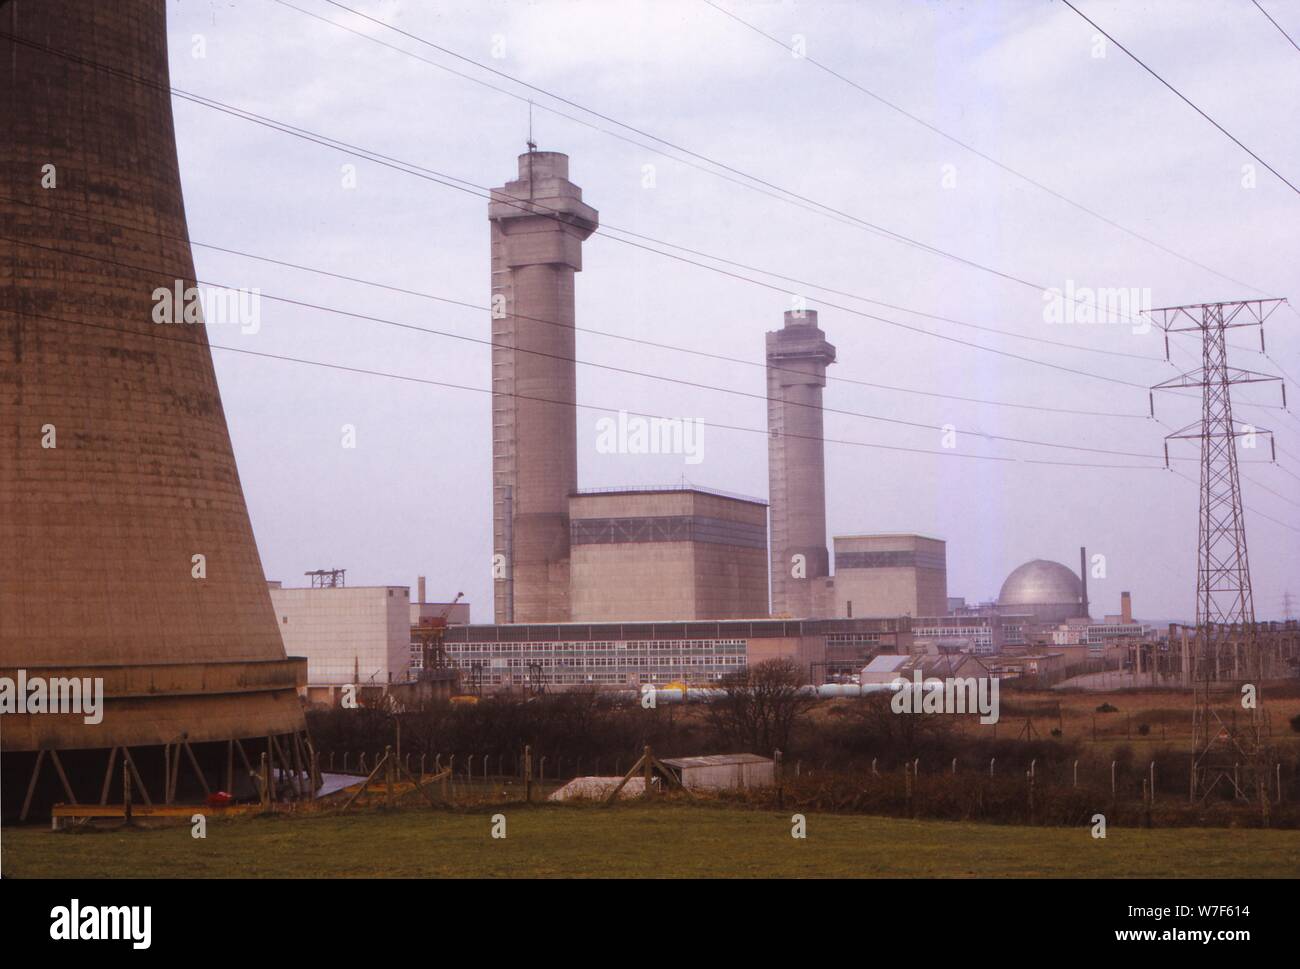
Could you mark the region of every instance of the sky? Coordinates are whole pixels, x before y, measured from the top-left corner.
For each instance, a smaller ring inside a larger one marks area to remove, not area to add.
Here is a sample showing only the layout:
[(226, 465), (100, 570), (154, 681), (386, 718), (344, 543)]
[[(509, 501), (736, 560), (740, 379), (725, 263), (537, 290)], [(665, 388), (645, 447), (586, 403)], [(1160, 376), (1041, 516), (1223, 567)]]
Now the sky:
[[(1162, 334), (1125, 319), (1093, 325), (1077, 319), (1091, 289), (1131, 290), (1154, 306), (1300, 295), (1300, 197), (1061, 2), (715, 2), (781, 42), (776, 44), (701, 0), (501, 0), (457, 3), (339, 0), (378, 24), (323, 0), (170, 0), (168, 29), (173, 87), (485, 188), (512, 180), (531, 127), (538, 148), (570, 155), (570, 176), (601, 216), (577, 279), (579, 486), (694, 485), (767, 498), (764, 337), (801, 298), (839, 352), (825, 391), (828, 535), (913, 532), (946, 540), (949, 595), (989, 600), (1016, 565), (1040, 557), (1078, 567), (1080, 545), (1102, 558), (1088, 580), (1094, 615), (1116, 611), (1124, 589), (1143, 619), (1191, 619), (1194, 614), (1198, 492), (1197, 442), (1173, 441), (1166, 471), (1163, 436), (1200, 419), (1198, 392), (1157, 393), (1152, 421), (1147, 388), (1200, 365), (1199, 336), (1175, 334), (1169, 363)], [(175, 124), (191, 239), (470, 304), (458, 307), (195, 246), (200, 281), (262, 291), (259, 327), (210, 327), (212, 343), (477, 389), (459, 389), (213, 350), (248, 507), (268, 578), (299, 586), (310, 569), (345, 567), (349, 585), (412, 585), (425, 574), (431, 600), (465, 592), (476, 621), (491, 621), (490, 360), (489, 224), (483, 197), (175, 97)], [(1300, 185), (1300, 51), (1246, 0), (1079, 1), (1079, 8), (1283, 176)], [(1300, 419), (1281, 408), (1277, 382), (1235, 388), (1237, 422), (1276, 431), (1277, 465), (1265, 435), (1238, 449), (1257, 616), (1280, 619), (1287, 592), (1300, 605)], [(687, 455), (603, 453), (596, 422), (618, 410), (704, 421), (699, 463)], [(1300, 314), (1283, 305), (1267, 320), (1265, 357), (1255, 328), (1232, 331), (1230, 363), (1249, 370), (1300, 376)], [(691, 263), (630, 245), (619, 229), (696, 251)], [(1281, 27), (1300, 40), (1300, 4), (1263, 0)], [(268, 294), (408, 324), (403, 328), (269, 300)], [(1051, 289), (1081, 294), (1076, 302), (1051, 302)], [(631, 368), (695, 386), (601, 368)]]

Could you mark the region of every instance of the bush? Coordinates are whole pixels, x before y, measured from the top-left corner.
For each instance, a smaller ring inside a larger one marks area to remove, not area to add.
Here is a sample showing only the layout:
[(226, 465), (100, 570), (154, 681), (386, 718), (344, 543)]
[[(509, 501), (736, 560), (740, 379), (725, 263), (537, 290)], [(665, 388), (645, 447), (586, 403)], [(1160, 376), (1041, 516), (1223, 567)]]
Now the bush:
[(1096, 712), (1101, 713), (1111, 713), (1118, 712), (1118, 708), (1107, 702), (1105, 702), (1096, 708)]
[(1138, 728), (1138, 732), (1140, 736), (1147, 736), (1150, 732), (1150, 725), (1146, 723), (1141, 723)]

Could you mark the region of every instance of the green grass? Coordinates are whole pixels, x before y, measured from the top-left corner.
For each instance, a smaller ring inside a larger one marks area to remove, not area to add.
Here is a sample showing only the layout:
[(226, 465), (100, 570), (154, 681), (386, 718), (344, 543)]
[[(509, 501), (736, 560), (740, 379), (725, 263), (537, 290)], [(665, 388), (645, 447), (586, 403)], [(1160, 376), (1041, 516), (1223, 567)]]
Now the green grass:
[[(41, 828), (5, 828), (0, 848), (4, 876), (11, 877), (594, 877), (1295, 877), (1300, 874), (1300, 831), (1220, 829), (1110, 830), (1106, 840), (1093, 840), (1088, 829), (1035, 828), (835, 815), (808, 815), (806, 840), (792, 839), (790, 814), (663, 803), (652, 807), (510, 806), (462, 814), (413, 809), (390, 813), (229, 820), (209, 823), (206, 840), (192, 839), (189, 825), (146, 830), (54, 832)], [(499, 811), (507, 817), (507, 838), (491, 838), (491, 815)]]

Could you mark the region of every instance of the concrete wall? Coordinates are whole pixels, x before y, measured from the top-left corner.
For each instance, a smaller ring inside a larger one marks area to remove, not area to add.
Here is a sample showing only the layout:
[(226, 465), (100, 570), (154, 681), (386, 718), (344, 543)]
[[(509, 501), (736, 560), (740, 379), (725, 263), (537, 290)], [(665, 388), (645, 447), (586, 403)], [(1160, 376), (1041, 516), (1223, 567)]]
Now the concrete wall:
[[(573, 621), (666, 620), (758, 618), (767, 616), (767, 582), (766, 551), (761, 542), (766, 528), (766, 508), (760, 503), (690, 490), (674, 491), (622, 492), (574, 495), (568, 507), (575, 537), (571, 550), (571, 612)], [(733, 544), (728, 527), (735, 524), (735, 541), (749, 544)]]
[(318, 589), (271, 589), (271, 595), (284, 644), (289, 654), (308, 658), (308, 684), (313, 687), (355, 683), (380, 684), (407, 679), (411, 639), (409, 589), (400, 587), (353, 587)]
[[(836, 563), (834, 586), (835, 616), (841, 618), (851, 617), (942, 616), (947, 612), (946, 547), (944, 541), (913, 535), (838, 536), (834, 540)], [(858, 556), (865, 556), (873, 563), (862, 566), (850, 564)]]

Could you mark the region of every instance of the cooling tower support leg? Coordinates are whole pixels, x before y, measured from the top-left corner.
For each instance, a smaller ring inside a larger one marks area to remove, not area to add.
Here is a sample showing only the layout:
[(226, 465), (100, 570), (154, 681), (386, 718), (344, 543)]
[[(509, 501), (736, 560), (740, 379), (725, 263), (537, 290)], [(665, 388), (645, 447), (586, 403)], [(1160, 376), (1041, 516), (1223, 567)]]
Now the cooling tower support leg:
[(196, 757), (187, 741), (181, 741), (190, 763), (198, 777), (201, 786), (206, 797), (211, 795), (211, 791), (201, 768)]
[(135, 787), (143, 798), (147, 806), (152, 806), (152, 801), (138, 769), (128, 747), (123, 746), (122, 749), (125, 762), (129, 765)]
[(113, 769), (115, 765), (118, 748), (119, 747), (115, 746), (110, 749), (108, 759), (107, 765), (101, 791), (100, 805), (106, 805), (113, 775)]
[(19, 818), (20, 822), (25, 821), (29, 813), (31, 802), (34, 795), (39, 774), (44, 758), (46, 751), (42, 749), (38, 752), (37, 756)]
[(55, 768), (61, 782), (69, 803), (74, 805), (78, 803), (72, 789), (66, 773), (56, 750), (51, 749), (50, 754), (51, 760)]

